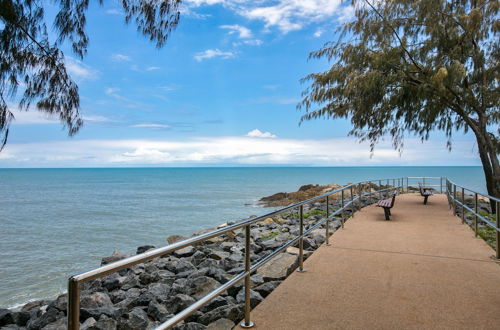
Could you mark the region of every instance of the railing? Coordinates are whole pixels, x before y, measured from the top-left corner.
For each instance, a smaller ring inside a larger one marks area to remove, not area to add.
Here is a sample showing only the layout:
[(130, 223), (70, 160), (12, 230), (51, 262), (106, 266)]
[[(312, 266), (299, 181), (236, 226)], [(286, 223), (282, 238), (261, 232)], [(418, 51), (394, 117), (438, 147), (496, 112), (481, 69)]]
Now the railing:
[[(466, 223), (465, 217), (466, 213), (466, 210), (474, 216), (473, 229), (477, 238), (478, 232), (478, 220), (485, 222), (486, 226), (492, 229), (496, 232), (495, 243), (496, 259), (500, 259), (500, 199), (495, 197), (472, 190), (459, 185), (447, 179), (446, 180), (446, 193), (448, 197), (449, 206), (453, 209), (455, 215), (459, 215), (458, 209), (461, 208), (460, 214), (462, 219), (462, 223)], [(480, 196), (489, 200), (491, 206), (494, 203), (496, 212), (495, 211), (496, 224), (482, 215), (478, 211), (478, 201)], [(474, 203), (473, 208), (467, 205), (466, 201), (466, 197), (473, 197)]]
[[(420, 182), (423, 186), (427, 187), (431, 187), (440, 192), (441, 193), (443, 193), (443, 189), (446, 178), (440, 177), (406, 177), (406, 190), (408, 193), (410, 187), (414, 188), (414, 189), (418, 190), (418, 185)], [(429, 184), (429, 181), (436, 181), (439, 180), (439, 184)]]
[[(440, 180), (440, 191), (443, 191), (444, 178), (401, 178), (372, 180), (349, 184), (343, 187), (310, 199), (302, 201), (257, 217), (232, 224), (219, 229), (186, 239), (164, 247), (153, 249), (77, 275), (71, 276), (68, 281), (68, 330), (78, 330), (80, 325), (80, 284), (150, 260), (175, 251), (179, 249), (201, 243), (209, 239), (243, 228), (245, 232), (245, 254), (244, 259), (245, 271), (237, 275), (163, 323), (156, 329), (167, 329), (180, 322), (222, 293), (240, 281), (244, 279), (245, 297), (245, 311), (244, 320), (240, 325), (245, 328), (253, 327), (250, 317), (250, 300), (251, 274), (289, 247), (298, 243), (299, 249), (298, 272), (304, 272), (303, 261), (304, 261), (303, 244), (304, 237), (325, 223), (325, 244), (329, 245), (329, 238), (330, 222), (340, 215), (341, 225), (343, 229), (347, 211), (354, 213), (354, 209), (362, 207), (363, 198), (376, 194), (381, 198), (396, 189), (403, 192), (405, 183), (408, 192), (409, 180), (421, 179), (425, 182), (431, 180)], [(251, 225), (268, 218), (291, 210), (299, 208), (299, 235), (292, 239), (252, 265), (251, 260)], [(304, 229), (304, 215), (303, 211), (304, 205), (321, 200), (326, 200), (326, 216), (308, 228)], [(330, 203), (332, 196), (340, 200), (340, 208), (331, 212)], [(446, 178), (447, 195), (450, 199), (449, 182)], [(497, 255), (498, 253), (498, 227), (497, 229)], [(378, 190), (373, 190), (373, 185), (378, 185)], [(497, 225), (499, 224), (497, 211)]]

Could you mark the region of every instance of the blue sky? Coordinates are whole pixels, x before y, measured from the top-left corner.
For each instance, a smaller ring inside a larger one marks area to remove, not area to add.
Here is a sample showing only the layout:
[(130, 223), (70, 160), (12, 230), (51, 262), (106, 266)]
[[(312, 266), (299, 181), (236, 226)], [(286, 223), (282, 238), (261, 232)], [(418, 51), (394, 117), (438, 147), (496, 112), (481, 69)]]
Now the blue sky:
[(388, 138), (380, 144), (371, 158), (369, 146), (346, 136), (351, 126), (347, 120), (316, 120), (299, 124), (301, 112), (295, 110), (305, 86), (298, 81), (309, 73), (327, 70), (328, 62), (307, 59), (309, 52), (318, 49), (327, 41), (334, 39), (337, 26), (352, 16), (352, 10), (336, 0), (285, 1), (203, 0), (187, 0), (183, 5), (180, 24), (161, 50), (137, 33), (134, 25), (126, 26), (119, 2), (107, 1), (104, 6), (92, 5), (87, 16), (90, 45), (84, 61), (77, 60), (69, 50), (65, 51), (68, 68), (80, 87), (82, 114), (86, 124), (75, 137), (69, 138), (57, 120), (46, 117), (35, 111), (15, 113), (16, 119), (12, 125), (8, 145), (0, 155), (0, 167), (78, 167), (111, 166), (215, 166), (290, 165), (323, 166), (408, 165), (480, 165), (474, 140), (470, 135), (456, 134), (453, 152), (446, 151), (444, 136), (437, 131), (425, 144), (409, 136), (402, 156), (393, 150)]

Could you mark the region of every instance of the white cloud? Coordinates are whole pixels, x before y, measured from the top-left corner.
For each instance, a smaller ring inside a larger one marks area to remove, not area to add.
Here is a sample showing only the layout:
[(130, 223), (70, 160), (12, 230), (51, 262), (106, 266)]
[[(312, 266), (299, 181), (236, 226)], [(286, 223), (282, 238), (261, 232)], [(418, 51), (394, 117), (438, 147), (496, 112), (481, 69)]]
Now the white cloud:
[(452, 153), (447, 152), (444, 142), (430, 141), (422, 144), (418, 139), (409, 139), (405, 141), (405, 150), (402, 157), (392, 148), (390, 141), (383, 141), (378, 145), (372, 158), (370, 158), (369, 146), (365, 143), (359, 143), (351, 138), (319, 139), (260, 139), (248, 137), (230, 137), (221, 137), (199, 138), (181, 141), (163, 140), (68, 140), (56, 142), (32, 143), (9, 143), (1, 154), (8, 153), (2, 160), (3, 167), (96, 166), (135, 166), (140, 165), (173, 166), (183, 166), (221, 164), (248, 165), (264, 164), (273, 165), (280, 164), (334, 166), (406, 165), (472, 165), (480, 165), (473, 141), (456, 141)]
[(158, 70), (161, 68), (157, 66), (150, 66), (146, 68), (146, 71), (153, 71)]
[(314, 34), (314, 37), (319, 38), (324, 32), (324, 30), (322, 29), (318, 29), (314, 32), (313, 36)]
[(254, 129), (246, 134), (247, 137), (266, 138), (276, 138), (277, 136), (269, 132), (262, 132), (258, 129)]
[(243, 41), (244, 44), (249, 45), (255, 46), (259, 46), (263, 43), (262, 40), (258, 39), (254, 39), (250, 40), (247, 40)]
[(202, 6), (221, 5), (230, 10), (248, 19), (259, 20), (264, 22), (266, 28), (276, 27), (280, 30), (285, 33), (295, 30), (298, 30), (311, 23), (331, 20), (332, 18), (345, 19), (348, 13), (342, 10), (347, 5), (342, 5), (342, 0), (263, 0), (255, 1), (233, 0), (186, 0), (187, 6), (193, 8)]
[(84, 121), (93, 122), (107, 122), (111, 121), (110, 119), (104, 116), (98, 115), (83, 115), (82, 118)]
[(113, 96), (113, 95), (117, 95), (115, 94), (120, 91), (120, 88), (109, 87), (111, 88), (106, 88), (105, 90), (105, 94)]
[(220, 28), (229, 30), (229, 34), (231, 34), (238, 33), (238, 37), (242, 39), (247, 39), (252, 37), (252, 31), (249, 29), (243, 26), (239, 25), (235, 24), (237, 25), (221, 25)]
[(196, 61), (200, 62), (205, 59), (211, 59), (209, 58), (219, 57), (222, 59), (229, 59), (234, 57), (235, 53), (234, 52), (226, 51), (221, 51), (218, 49), (209, 49), (202, 52), (197, 53), (194, 57)]
[(60, 120), (46, 113), (44, 113), (35, 109), (31, 109), (28, 111), (21, 111), (16, 108), (9, 108), (14, 116), (13, 124), (27, 125), (36, 124), (58, 124)]
[(68, 56), (65, 59), (66, 68), (70, 74), (72, 76), (80, 80), (94, 80), (98, 78), (99, 74), (98, 70), (93, 69), (89, 66), (78, 60), (72, 57)]
[(112, 56), (111, 54), (111, 59), (116, 62), (126, 62), (131, 60), (130, 56), (125, 55), (121, 54), (113, 54)]
[(106, 14), (115, 15), (119, 15), (123, 13), (118, 9), (109, 9), (105, 11)]
[(171, 125), (165, 124), (146, 123), (142, 123), (140, 124), (136, 124), (129, 126), (131, 127), (144, 128), (163, 129), (167, 129), (172, 127)]

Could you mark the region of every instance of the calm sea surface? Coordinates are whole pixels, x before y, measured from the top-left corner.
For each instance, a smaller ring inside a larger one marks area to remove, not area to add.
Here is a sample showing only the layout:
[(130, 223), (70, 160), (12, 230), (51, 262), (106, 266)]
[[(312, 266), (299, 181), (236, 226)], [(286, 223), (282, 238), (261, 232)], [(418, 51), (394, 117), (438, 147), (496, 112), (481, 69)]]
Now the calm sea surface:
[(392, 178), (410, 176), (446, 176), (457, 183), (482, 191), (486, 191), (481, 167), (334, 167), (330, 168), (154, 168), (110, 169), (0, 169), (0, 308), (10, 307), (35, 299), (52, 298), (65, 289), (68, 275), (99, 266), (101, 258), (118, 249), (123, 252), (134, 253), (137, 246), (149, 244), (158, 246), (165, 245), (165, 238), (172, 234), (189, 235), (196, 231), (229, 221), (266, 213), (265, 209), (255, 206), (255, 202), (260, 198), (280, 191), (294, 191), (304, 184), (348, 183), (374, 178)]

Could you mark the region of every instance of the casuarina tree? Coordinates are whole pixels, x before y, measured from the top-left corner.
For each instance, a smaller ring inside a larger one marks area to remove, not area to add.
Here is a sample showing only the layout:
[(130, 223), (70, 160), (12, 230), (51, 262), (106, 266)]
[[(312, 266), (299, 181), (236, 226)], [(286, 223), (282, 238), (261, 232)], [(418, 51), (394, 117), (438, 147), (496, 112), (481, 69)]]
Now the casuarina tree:
[[(87, 10), (90, 0), (55, 0), (50, 3), (46, 1), (22, 0), (0, 0), (0, 151), (4, 147), (8, 137), (9, 125), (13, 119), (12, 104), (16, 104), (22, 112), (35, 109), (58, 117), (67, 128), (69, 135), (75, 134), (83, 123), (79, 112), (80, 102), (78, 87), (67, 71), (64, 54), (61, 48), (65, 42), (69, 43), (74, 54), (81, 59), (86, 55), (89, 39), (85, 31)], [(180, 0), (121, 0), (125, 22), (135, 24), (139, 32), (160, 47), (164, 45), (170, 33), (178, 25)], [(50, 4), (58, 9), (53, 25), (55, 34), (54, 40), (50, 40), (47, 28), (47, 19), (45, 13), (45, 7)], [(105, 0), (96, 0), (101, 6)]]
[(303, 79), (311, 85), (303, 92), (303, 101), (297, 106), (305, 111), (302, 120), (321, 118), (349, 118), (352, 124), (351, 134), (363, 141), (369, 141), (372, 149), (383, 136), (391, 136), (395, 148), (402, 151), (405, 134), (415, 134), (423, 140), (428, 139), (432, 131), (443, 130), (448, 138), (448, 147), (451, 148), (452, 135), (458, 132), (472, 132), (477, 142), (477, 150), (484, 169), (488, 193), (493, 196), (500, 197), (500, 168), (498, 156), (500, 152), (499, 106), (500, 54), (500, 23), (499, 16), (500, 2), (492, 0), (353, 0), (349, 3), (355, 9), (353, 19), (341, 26), (337, 40), (326, 44), (323, 48), (310, 54), (310, 58), (327, 58), (332, 66), (324, 72), (310, 74)]

